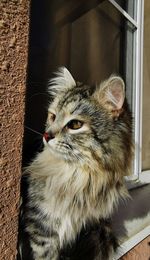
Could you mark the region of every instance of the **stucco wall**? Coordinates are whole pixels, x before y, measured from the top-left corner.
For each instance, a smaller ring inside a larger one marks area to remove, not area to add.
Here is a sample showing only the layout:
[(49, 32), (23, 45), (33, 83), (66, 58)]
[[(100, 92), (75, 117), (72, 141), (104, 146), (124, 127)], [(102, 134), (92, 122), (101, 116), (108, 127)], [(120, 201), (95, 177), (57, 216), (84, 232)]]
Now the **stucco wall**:
[(27, 57), (28, 33), (29, 4), (29, 0), (0, 0), (0, 6), (1, 18), (0, 22), (1, 36), (1, 85), (0, 89), (1, 105), (1, 109), (0, 113), (1, 119), (1, 138), (0, 136), (1, 145), (0, 149), (2, 154), (1, 155), (0, 190), (0, 259), (10, 260), (15, 259), (17, 238), (18, 220), (18, 215), (20, 188), (21, 164), (22, 142), (23, 131), (24, 113), (25, 85), (26, 79)]

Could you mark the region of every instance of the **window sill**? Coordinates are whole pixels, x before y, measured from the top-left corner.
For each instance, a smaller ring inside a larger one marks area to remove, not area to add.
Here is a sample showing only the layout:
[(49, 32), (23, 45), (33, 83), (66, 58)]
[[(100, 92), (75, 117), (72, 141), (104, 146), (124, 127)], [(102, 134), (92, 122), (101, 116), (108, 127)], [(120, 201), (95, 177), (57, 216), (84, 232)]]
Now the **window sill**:
[(113, 218), (113, 228), (115, 233), (121, 240), (121, 244), (116, 255), (115, 254), (114, 260), (120, 259), (120, 257), (127, 253), (130, 250), (139, 243), (150, 234), (150, 206), (149, 202), (150, 194), (150, 171), (146, 171), (141, 173), (138, 181), (129, 181), (127, 184), (128, 189), (132, 199), (125, 202), (120, 202), (118, 210), (114, 213)]
[(146, 227), (138, 233), (132, 237), (130, 238), (119, 247), (118, 251), (113, 260), (117, 260), (124, 255), (139, 243), (143, 240), (150, 235), (150, 225), (149, 225)]

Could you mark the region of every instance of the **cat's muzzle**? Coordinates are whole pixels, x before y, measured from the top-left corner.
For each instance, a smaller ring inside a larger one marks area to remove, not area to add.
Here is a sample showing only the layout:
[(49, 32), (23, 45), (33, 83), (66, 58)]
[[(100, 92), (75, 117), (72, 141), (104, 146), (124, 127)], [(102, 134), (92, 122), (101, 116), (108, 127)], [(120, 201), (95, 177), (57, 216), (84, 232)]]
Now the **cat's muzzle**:
[(47, 142), (52, 139), (56, 137), (51, 133), (45, 132), (43, 136), (46, 141)]

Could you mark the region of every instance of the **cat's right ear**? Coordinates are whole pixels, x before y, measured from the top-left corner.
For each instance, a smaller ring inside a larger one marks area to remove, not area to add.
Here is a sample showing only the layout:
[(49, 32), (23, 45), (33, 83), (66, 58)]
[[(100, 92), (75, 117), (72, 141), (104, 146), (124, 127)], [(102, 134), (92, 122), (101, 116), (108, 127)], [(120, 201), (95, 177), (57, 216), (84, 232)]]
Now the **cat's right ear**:
[(118, 114), (119, 115), (122, 109), (125, 97), (125, 86), (124, 82), (122, 78), (118, 76), (111, 76), (108, 80), (104, 81), (97, 89), (94, 94), (94, 98), (102, 105), (108, 110), (114, 112), (115, 110), (117, 115)]
[(58, 93), (65, 92), (75, 86), (76, 86), (76, 83), (71, 74), (65, 67), (60, 67), (56, 73), (55, 74), (56, 76), (49, 81), (48, 88), (49, 93), (53, 96), (57, 95)]

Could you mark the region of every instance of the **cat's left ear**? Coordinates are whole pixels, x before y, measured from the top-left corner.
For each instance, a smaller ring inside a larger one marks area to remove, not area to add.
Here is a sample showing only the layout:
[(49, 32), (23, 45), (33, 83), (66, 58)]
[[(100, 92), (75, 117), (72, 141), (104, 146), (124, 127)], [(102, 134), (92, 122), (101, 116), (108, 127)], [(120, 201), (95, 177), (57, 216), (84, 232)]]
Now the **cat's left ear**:
[(118, 111), (119, 114), (119, 112), (122, 108), (124, 102), (125, 96), (125, 86), (124, 82), (122, 78), (118, 76), (111, 76), (108, 80), (104, 81), (98, 88), (94, 94), (94, 97), (109, 110), (112, 111)]
[(71, 74), (66, 67), (60, 67), (56, 73), (55, 74), (56, 76), (49, 81), (49, 84), (48, 89), (51, 95), (54, 96), (58, 93), (60, 93), (66, 91), (75, 86), (76, 86), (76, 83)]

